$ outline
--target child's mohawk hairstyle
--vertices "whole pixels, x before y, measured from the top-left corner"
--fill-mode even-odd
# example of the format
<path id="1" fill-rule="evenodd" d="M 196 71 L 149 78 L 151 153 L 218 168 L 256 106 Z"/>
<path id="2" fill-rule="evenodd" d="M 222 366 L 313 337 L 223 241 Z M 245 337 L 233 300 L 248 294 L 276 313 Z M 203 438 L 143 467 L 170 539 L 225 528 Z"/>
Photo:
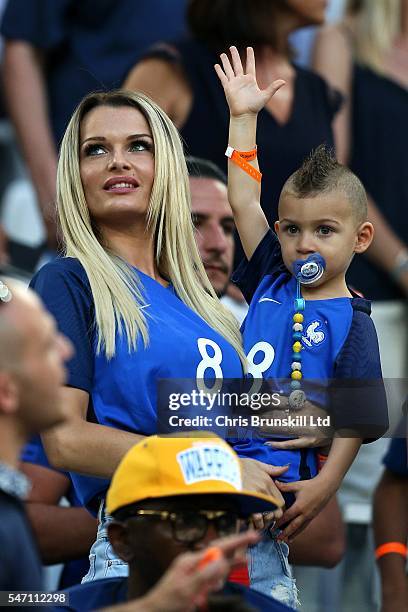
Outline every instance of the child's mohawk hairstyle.
<path id="1" fill-rule="evenodd" d="M 293 181 L 292 184 L 299 196 L 305 195 L 309 195 L 314 192 L 321 192 L 333 186 L 333 179 L 338 177 L 339 171 L 342 167 L 335 158 L 333 149 L 329 149 L 326 145 L 322 144 L 311 153 L 292 177 Z"/>
<path id="2" fill-rule="evenodd" d="M 356 175 L 348 168 L 337 161 L 333 149 L 323 144 L 312 151 L 310 155 L 306 158 L 301 167 L 290 176 L 284 185 L 281 196 L 288 192 L 299 198 L 315 197 L 319 194 L 326 193 L 336 190 L 342 191 L 349 200 L 354 214 L 359 221 L 364 221 L 367 217 L 367 197 L 363 185 Z"/>

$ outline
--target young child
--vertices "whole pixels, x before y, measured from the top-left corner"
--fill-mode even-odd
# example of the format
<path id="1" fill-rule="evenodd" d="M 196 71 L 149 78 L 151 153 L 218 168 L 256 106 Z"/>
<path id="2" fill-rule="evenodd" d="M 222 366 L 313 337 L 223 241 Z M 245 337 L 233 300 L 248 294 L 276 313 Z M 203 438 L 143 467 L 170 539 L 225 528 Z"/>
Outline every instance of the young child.
<path id="1" fill-rule="evenodd" d="M 257 114 L 284 83 L 279 79 L 264 90 L 258 89 L 253 50 L 248 48 L 245 72 L 237 48 L 231 47 L 231 61 L 225 53 L 221 55 L 222 64 L 215 67 L 223 87 L 230 110 L 230 130 L 227 154 L 230 158 L 228 183 L 230 204 L 248 262 L 240 266 L 235 277 L 250 306 L 243 328 L 244 347 L 249 361 L 249 372 L 256 378 L 292 379 L 289 386 L 290 408 L 296 408 L 296 399 L 302 398 L 303 377 L 327 381 L 334 379 L 374 379 L 375 406 L 370 406 L 374 393 L 362 394 L 362 401 L 343 402 L 338 394 L 337 405 L 325 406 L 338 423 L 346 423 L 344 428 L 367 432 L 370 437 L 384 433 L 388 423 L 376 332 L 370 317 L 370 305 L 365 299 L 354 297 L 346 285 L 345 275 L 355 253 L 364 253 L 373 239 L 373 225 L 367 221 L 367 197 L 361 182 L 350 170 L 339 164 L 324 147 L 319 147 L 285 183 L 279 200 L 279 220 L 275 224 L 276 234 L 270 229 L 260 205 L 260 175 L 256 159 L 256 136 Z M 259 569 L 258 575 L 249 577 L 254 588 L 271 594 L 271 578 L 268 573 L 280 541 L 295 537 L 322 508 L 336 491 L 359 449 L 364 434 L 353 433 L 351 438 L 334 437 L 327 460 L 318 473 L 315 448 L 307 448 L 319 441 L 303 437 L 296 440 L 276 441 L 248 440 L 234 446 L 239 455 L 275 465 L 291 464 L 278 488 L 285 494 L 294 492 L 296 500 L 279 522 L 284 528 L 277 541 L 269 538 L 269 548 L 262 542 L 253 549 L 250 567 Z M 320 270 L 314 283 L 300 285 L 294 275 L 310 256 Z M 289 583 L 283 580 L 281 584 L 287 589 Z M 303 272 L 313 271 L 313 265 Z"/>

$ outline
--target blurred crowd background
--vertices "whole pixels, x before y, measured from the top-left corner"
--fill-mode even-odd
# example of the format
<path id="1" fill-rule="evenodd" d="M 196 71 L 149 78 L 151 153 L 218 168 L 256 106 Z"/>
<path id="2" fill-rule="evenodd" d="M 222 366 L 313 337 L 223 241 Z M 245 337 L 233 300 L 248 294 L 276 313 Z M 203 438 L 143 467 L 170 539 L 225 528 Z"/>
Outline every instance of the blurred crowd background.
<path id="1" fill-rule="evenodd" d="M 227 40 L 224 32 L 204 28 L 205 1 L 190 21 L 194 26 L 191 34 L 185 13 L 188 0 L 0 0 L 2 80 L 0 94 L 0 271 L 27 282 L 43 262 L 56 255 L 58 239 L 54 213 L 56 164 L 59 142 L 69 118 L 78 102 L 88 91 L 126 86 L 143 89 L 164 107 L 182 133 L 189 154 L 210 159 L 226 170 L 224 151 L 227 140 L 227 109 L 213 74 L 213 43 Z M 384 375 L 389 393 L 392 423 L 398 419 L 399 399 L 407 365 L 406 299 L 408 291 L 408 179 L 408 3 L 404 0 L 329 0 L 326 11 L 326 25 L 297 29 L 290 37 L 290 50 L 300 86 L 303 67 L 314 69 L 327 81 L 327 92 L 319 98 L 332 125 L 337 155 L 361 177 L 378 210 L 380 226 L 385 219 L 385 229 L 378 231 L 383 250 L 355 266 L 350 273 L 353 287 L 374 301 L 373 316 L 378 330 Z M 374 562 L 372 530 L 372 494 L 381 473 L 381 461 L 388 443 L 386 439 L 363 447 L 338 496 L 347 528 L 347 550 L 342 562 L 334 569 L 296 568 L 296 574 L 304 611 L 375 610 L 379 600 L 379 585 Z M 302 130 L 314 132 L 320 127 L 314 123 L 296 126 L 296 132 L 280 134 L 303 157 Z M 272 184 L 278 161 L 271 157 L 266 163 L 259 159 L 264 174 Z M 286 1 L 298 10 L 310 0 L 270 0 L 269 4 Z M 273 187 L 264 208 L 274 220 Z M 277 128 L 290 127 L 290 117 Z M 245 22 L 245 1 L 239 1 Z M 224 0 L 212 0 L 213 6 L 221 6 Z M 289 163 L 285 167 L 288 176 L 292 170 Z M 282 158 L 287 152 L 282 144 Z M 300 164 L 295 157 L 294 168 Z"/>

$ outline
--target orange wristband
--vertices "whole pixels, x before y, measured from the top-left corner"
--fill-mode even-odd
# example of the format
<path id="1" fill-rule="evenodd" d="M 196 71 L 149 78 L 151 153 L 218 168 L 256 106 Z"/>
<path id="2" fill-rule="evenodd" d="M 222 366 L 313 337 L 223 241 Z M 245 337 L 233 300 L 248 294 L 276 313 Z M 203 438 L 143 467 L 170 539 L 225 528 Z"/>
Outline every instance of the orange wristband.
<path id="1" fill-rule="evenodd" d="M 249 151 L 237 151 L 237 152 L 241 157 L 247 161 L 252 161 L 256 159 L 257 157 L 257 146 L 255 146 L 255 148 Z"/>
<path id="2" fill-rule="evenodd" d="M 249 164 L 247 160 L 251 161 L 255 159 L 257 154 L 257 149 L 255 148 L 254 150 L 246 152 L 241 152 L 236 150 L 229 146 L 228 145 L 225 155 L 233 162 L 237 165 L 249 175 L 258 182 L 261 182 L 262 174 L 260 171 L 254 168 Z"/>
<path id="3" fill-rule="evenodd" d="M 388 542 L 379 546 L 375 551 L 375 557 L 377 560 L 386 555 L 392 553 L 398 554 L 406 558 L 408 553 L 408 547 L 404 544 L 400 542 Z"/>

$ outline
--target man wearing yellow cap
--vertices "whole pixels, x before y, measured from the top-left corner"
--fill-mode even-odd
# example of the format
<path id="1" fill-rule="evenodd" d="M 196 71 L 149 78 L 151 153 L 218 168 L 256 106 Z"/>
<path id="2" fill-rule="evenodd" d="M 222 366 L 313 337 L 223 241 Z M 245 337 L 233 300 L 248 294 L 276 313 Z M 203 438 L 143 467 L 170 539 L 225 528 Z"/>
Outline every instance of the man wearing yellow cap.
<path id="1" fill-rule="evenodd" d="M 129 564 L 129 578 L 110 578 L 86 583 L 69 590 L 70 610 L 92 610 L 146 597 L 147 592 L 155 592 L 166 579 L 165 574 L 176 558 L 189 551 L 198 556 L 195 571 L 201 572 L 209 550 L 213 559 L 232 555 L 237 546 L 234 539 L 253 513 L 273 512 L 279 503 L 270 496 L 243 490 L 239 459 L 230 446 L 217 436 L 205 432 L 189 437 L 169 437 L 151 436 L 136 445 L 125 455 L 113 477 L 107 496 L 107 509 L 114 519 L 109 525 L 109 539 L 116 553 Z M 208 610 L 226 599 L 227 606 L 221 609 L 247 611 L 252 610 L 283 612 L 291 609 L 267 596 L 239 585 L 228 583 L 216 597 L 219 603 L 203 602 L 202 592 L 193 593 L 188 605 L 174 609 L 167 600 L 159 602 L 157 607 L 144 607 L 146 611 L 160 610 L 188 612 L 200 609 L 199 605 L 205 603 Z M 205 550 L 216 538 L 221 538 L 219 547 Z M 258 541 L 255 536 L 247 536 L 246 544 Z"/>

